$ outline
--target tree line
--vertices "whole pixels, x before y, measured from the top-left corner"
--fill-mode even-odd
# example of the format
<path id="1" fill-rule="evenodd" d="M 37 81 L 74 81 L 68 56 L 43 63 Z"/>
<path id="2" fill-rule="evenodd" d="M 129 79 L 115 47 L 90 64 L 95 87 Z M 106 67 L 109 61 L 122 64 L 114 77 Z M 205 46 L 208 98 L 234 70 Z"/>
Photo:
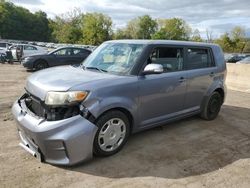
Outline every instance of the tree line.
<path id="1" fill-rule="evenodd" d="M 198 29 L 192 29 L 186 21 L 180 18 L 160 19 L 154 19 L 148 15 L 140 16 L 129 21 L 124 28 L 121 28 L 114 30 L 112 19 L 107 15 L 100 13 L 82 13 L 78 8 L 71 11 L 51 19 L 48 18 L 45 12 L 40 11 L 33 13 L 26 9 L 15 5 L 4 0 L 0 0 L 0 38 L 21 40 L 49 42 L 70 43 L 80 43 L 94 45 L 98 45 L 107 40 L 114 39 L 154 39 L 177 40 L 181 40 L 201 42 L 214 42 L 220 45 L 225 52 L 250 52 L 250 41 L 246 39 L 246 36 L 244 28 L 238 26 L 232 29 L 231 33 L 225 33 L 217 39 L 213 39 L 212 32 L 207 30 L 207 39 L 202 39 L 202 38 Z"/>

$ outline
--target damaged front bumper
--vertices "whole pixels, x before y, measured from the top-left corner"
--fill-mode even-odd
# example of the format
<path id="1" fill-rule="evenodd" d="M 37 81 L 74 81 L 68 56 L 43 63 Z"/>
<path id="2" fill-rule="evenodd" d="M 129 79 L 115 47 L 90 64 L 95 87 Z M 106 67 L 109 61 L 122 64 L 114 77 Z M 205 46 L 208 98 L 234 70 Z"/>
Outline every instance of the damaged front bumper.
<path id="1" fill-rule="evenodd" d="M 73 165 L 82 161 L 92 158 L 93 141 L 97 130 L 97 127 L 92 123 L 80 115 L 76 115 L 72 117 L 60 120 L 52 121 L 47 121 L 46 119 L 37 117 L 29 111 L 24 100 L 19 100 L 14 103 L 12 108 L 12 112 L 17 122 L 17 126 L 21 140 L 20 146 L 24 147 L 23 148 L 34 156 L 46 162 L 51 164 L 62 165 Z"/>

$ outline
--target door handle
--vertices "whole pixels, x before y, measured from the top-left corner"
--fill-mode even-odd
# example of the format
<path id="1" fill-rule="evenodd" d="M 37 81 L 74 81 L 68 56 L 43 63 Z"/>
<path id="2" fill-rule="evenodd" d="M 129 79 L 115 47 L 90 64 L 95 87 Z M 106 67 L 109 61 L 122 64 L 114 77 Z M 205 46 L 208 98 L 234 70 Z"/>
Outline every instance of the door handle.
<path id="1" fill-rule="evenodd" d="M 181 83 L 186 81 L 187 80 L 183 77 L 180 77 L 179 82 Z"/>
<path id="2" fill-rule="evenodd" d="M 210 73 L 210 77 L 212 77 L 216 74 L 213 72 L 212 72 Z"/>

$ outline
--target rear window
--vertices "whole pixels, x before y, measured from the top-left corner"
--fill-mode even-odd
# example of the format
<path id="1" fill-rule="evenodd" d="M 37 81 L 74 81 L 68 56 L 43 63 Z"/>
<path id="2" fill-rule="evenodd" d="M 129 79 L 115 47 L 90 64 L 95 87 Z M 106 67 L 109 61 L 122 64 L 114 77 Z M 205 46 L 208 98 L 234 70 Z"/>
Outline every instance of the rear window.
<path id="1" fill-rule="evenodd" d="M 187 68 L 190 69 L 197 69 L 210 67 L 214 66 L 214 64 L 212 60 L 211 54 L 209 49 L 193 48 L 188 48 L 187 55 L 188 61 Z"/>
<path id="2" fill-rule="evenodd" d="M 73 55 L 88 55 L 91 53 L 87 50 L 83 49 L 73 49 Z"/>

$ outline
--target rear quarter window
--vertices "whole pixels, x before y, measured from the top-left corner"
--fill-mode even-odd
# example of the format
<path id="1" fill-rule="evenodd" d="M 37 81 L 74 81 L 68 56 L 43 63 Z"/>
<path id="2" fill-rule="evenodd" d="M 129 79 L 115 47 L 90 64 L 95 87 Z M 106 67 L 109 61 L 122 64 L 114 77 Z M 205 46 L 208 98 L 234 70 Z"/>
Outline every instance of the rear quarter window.
<path id="1" fill-rule="evenodd" d="M 211 54 L 211 50 L 207 48 L 188 48 L 187 51 L 187 69 L 198 69 L 212 67 L 214 66 L 214 63 L 213 58 Z"/>
<path id="2" fill-rule="evenodd" d="M 83 49 L 73 49 L 73 55 L 88 55 L 91 53 L 87 50 Z"/>

